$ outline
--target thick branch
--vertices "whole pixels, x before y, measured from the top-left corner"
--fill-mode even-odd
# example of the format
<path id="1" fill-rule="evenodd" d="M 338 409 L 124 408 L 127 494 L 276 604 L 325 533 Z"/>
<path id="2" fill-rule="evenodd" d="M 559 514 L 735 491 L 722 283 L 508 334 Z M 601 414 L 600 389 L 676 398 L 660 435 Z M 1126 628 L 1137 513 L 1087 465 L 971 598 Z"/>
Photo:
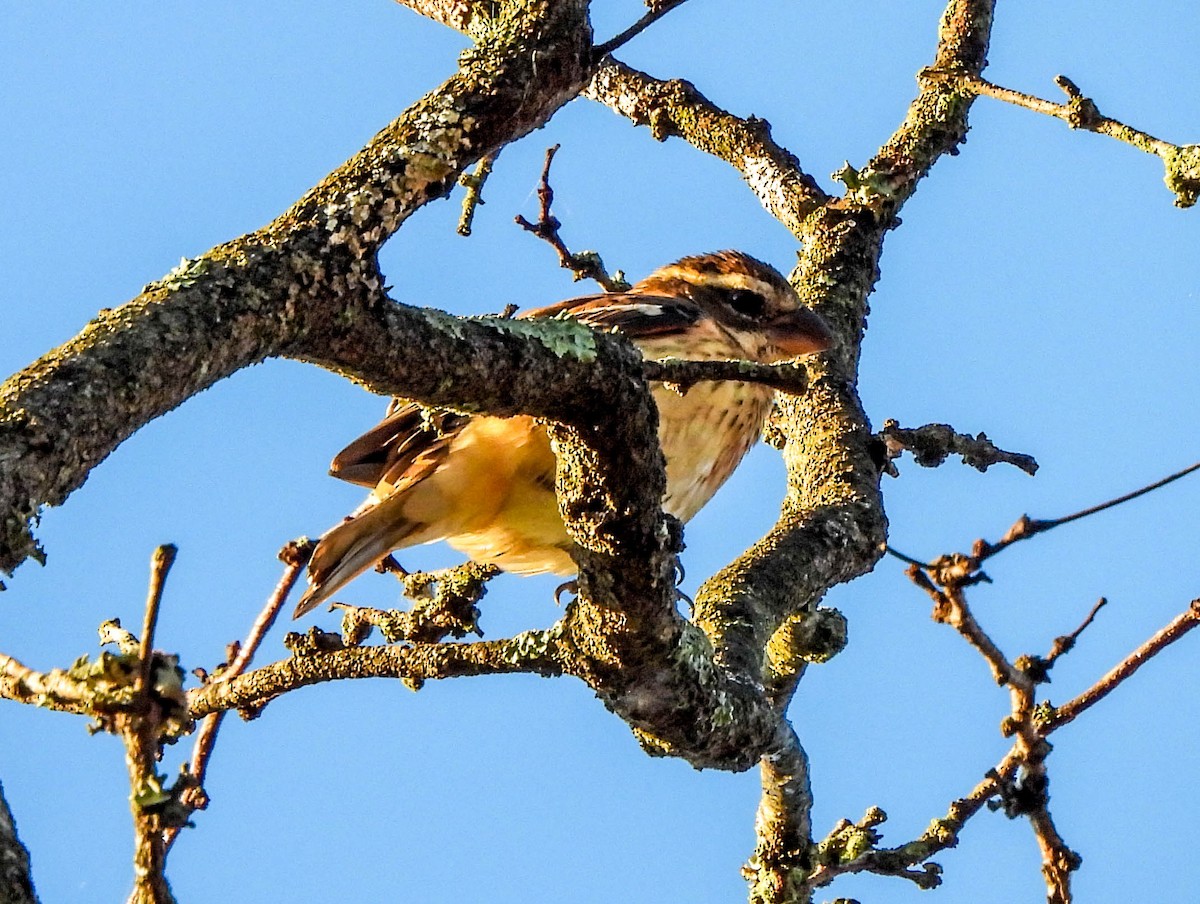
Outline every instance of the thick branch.
<path id="1" fill-rule="evenodd" d="M 810 869 L 812 844 L 810 814 L 813 802 L 807 756 L 792 728 L 785 723 L 780 726 L 778 739 L 774 749 L 763 757 L 761 764 L 762 795 L 755 820 L 757 842 L 754 854 L 743 869 L 743 874 L 750 883 L 750 904 L 782 904 L 799 900 L 797 886 Z"/>
<path id="2" fill-rule="evenodd" d="M 341 325 L 372 316 L 384 302 L 374 253 L 408 216 L 429 201 L 447 195 L 462 171 L 479 157 L 543 124 L 590 76 L 590 38 L 584 2 L 552 3 L 542 0 L 505 13 L 515 19 L 496 31 L 500 37 L 463 55 L 461 71 L 378 134 L 371 143 L 267 227 L 187 262 L 120 309 L 102 312 L 80 335 L 0 385 L 0 572 L 9 572 L 27 556 L 40 554 L 30 531 L 42 506 L 61 504 L 95 466 L 136 429 L 238 369 L 279 354 L 303 355 L 338 343 Z M 426 335 L 456 333 L 452 320 L 425 322 Z"/>
<path id="3" fill-rule="evenodd" d="M 893 215 L 940 155 L 952 150 L 965 131 L 968 102 L 946 104 L 943 90 L 924 87 L 900 127 L 872 164 L 888 168 L 890 192 L 828 203 L 804 221 L 804 251 L 793 281 L 802 300 L 819 312 L 842 341 L 810 366 L 810 391 L 802 397 L 782 401 L 776 426 L 787 438 L 784 450 L 790 480 L 780 520 L 770 534 L 704 586 L 696 599 L 696 619 L 715 640 L 719 660 L 748 675 L 762 674 L 762 655 L 770 636 L 788 615 L 814 603 L 828 587 L 869 570 L 881 553 L 886 527 L 879 496 L 878 471 L 871 451 L 871 431 L 855 388 L 860 343 L 866 323 L 867 298 L 876 280 L 884 236 Z M 944 14 L 936 60 L 952 60 L 960 69 L 975 71 L 984 65 L 993 5 L 983 0 L 952 0 Z"/>
<path id="4" fill-rule="evenodd" d="M 74 678 L 66 672 L 56 668 L 46 673 L 36 672 L 10 656 L 0 653 L 0 697 L 23 703 L 30 703 L 44 708 L 81 714 L 89 714 L 98 709 L 104 709 L 94 698 L 94 694 L 85 681 Z"/>

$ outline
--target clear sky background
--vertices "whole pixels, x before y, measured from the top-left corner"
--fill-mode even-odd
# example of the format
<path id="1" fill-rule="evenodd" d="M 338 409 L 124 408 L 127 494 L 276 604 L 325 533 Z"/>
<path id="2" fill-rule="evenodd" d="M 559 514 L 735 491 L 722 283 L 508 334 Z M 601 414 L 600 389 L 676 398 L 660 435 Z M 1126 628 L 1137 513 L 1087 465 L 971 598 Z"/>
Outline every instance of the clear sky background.
<path id="1" fill-rule="evenodd" d="M 1174 209 L 1156 158 L 1026 111 L 979 99 L 961 155 L 938 163 L 887 240 L 859 385 L 873 424 L 947 422 L 1039 458 L 1037 478 L 1000 466 L 984 476 L 953 461 L 930 472 L 905 459 L 883 486 L 894 546 L 924 559 L 1000 536 L 1017 516 L 1056 517 L 1130 490 L 1200 458 L 1196 433 L 1199 212 Z M 270 705 L 257 722 L 226 721 L 209 774 L 213 803 L 171 853 L 169 874 L 179 901 L 730 902 L 746 898 L 738 868 L 752 850 L 758 776 L 705 772 L 643 755 L 629 732 L 580 682 L 509 676 L 432 684 L 416 694 L 384 680 L 313 687 Z M 0 193 L 0 372 L 13 373 L 188 257 L 265 224 L 453 69 L 464 39 L 387 0 L 212 3 L 8 3 L 0 7 Z M 271 361 L 227 380 L 132 437 L 40 529 L 50 563 L 23 565 L 0 598 L 0 649 L 44 670 L 96 651 L 96 626 L 106 617 L 140 625 L 150 552 L 161 542 L 178 543 L 157 644 L 209 669 L 247 628 L 280 573 L 274 552 L 291 537 L 321 532 L 359 502 L 360 490 L 324 476 L 329 457 L 381 415 L 384 402 L 315 367 Z M 683 254 L 738 247 L 788 270 L 796 245 L 727 167 L 674 140 L 661 145 L 604 107 L 578 100 L 500 158 L 469 240 L 455 235 L 459 196 L 417 214 L 386 247 L 382 262 L 397 299 L 465 314 L 544 304 L 583 291 L 512 218 L 533 215 L 543 149 L 561 142 L 553 179 L 566 240 L 636 277 Z M 928 601 L 888 558 L 870 575 L 826 597 L 850 618 L 850 648 L 805 679 L 790 712 L 812 760 L 818 834 L 876 804 L 889 812 L 885 842 L 910 840 L 1008 750 L 996 727 L 1009 706 L 981 660 L 951 629 L 930 623 Z M 730 111 L 761 116 L 825 187 L 845 159 L 860 167 L 901 120 L 919 68 L 931 62 L 941 3 L 692 0 L 619 54 L 660 77 L 685 77 Z M 1081 902 L 1200 899 L 1195 863 L 1198 640 L 1188 638 L 1053 741 L 1051 812 L 1085 862 L 1074 883 Z M 1054 673 L 1051 700 L 1073 697 L 1200 594 L 1196 549 L 1200 476 L 1005 552 L 987 567 L 995 583 L 970 592 L 978 616 L 1006 653 L 1044 652 L 1104 594 L 1112 604 Z M 1200 141 L 1200 9 L 1186 4 L 1009 1 L 999 3 L 988 78 L 1058 100 L 1052 76 L 1066 73 L 1108 113 L 1172 142 Z M 0 773 L 45 902 L 121 901 L 131 885 L 128 793 L 118 740 L 88 736 L 80 719 L 9 704 L 0 707 Z M 826 892 L 877 902 L 1042 900 L 1036 845 L 1027 823 L 983 813 L 944 855 L 945 889 L 928 895 L 897 879 L 847 878 Z M 752 542 L 773 522 L 784 484 L 777 452 L 762 446 L 687 531 L 687 590 Z M 483 602 L 486 635 L 497 638 L 558 619 L 549 580 L 502 578 Z M 641 13 L 638 2 L 596 2 L 597 37 L 613 35 Z M 395 598 L 389 579 L 366 575 L 341 596 L 377 606 Z M 447 549 L 426 548 L 402 557 L 410 568 L 452 563 Z M 277 627 L 259 661 L 283 656 Z M 337 616 L 318 612 L 304 623 L 335 629 Z M 171 775 L 191 745 L 167 751 Z"/>

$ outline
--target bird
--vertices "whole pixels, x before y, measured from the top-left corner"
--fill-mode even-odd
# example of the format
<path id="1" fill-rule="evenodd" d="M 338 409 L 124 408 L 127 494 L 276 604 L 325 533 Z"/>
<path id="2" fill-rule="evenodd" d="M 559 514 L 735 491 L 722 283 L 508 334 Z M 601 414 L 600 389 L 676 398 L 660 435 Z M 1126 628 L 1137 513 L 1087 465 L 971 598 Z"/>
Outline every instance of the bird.
<path id="1" fill-rule="evenodd" d="M 365 502 L 319 538 L 308 566 L 308 587 L 295 608 L 294 619 L 306 614 L 396 549 L 443 540 L 473 560 L 519 574 L 574 574 L 573 544 L 561 519 L 555 493 L 555 460 L 545 426 L 531 416 L 497 417 L 431 410 L 406 399 L 392 399 L 384 419 L 333 458 L 330 475 L 372 489 Z M 803 305 L 785 277 L 769 265 L 745 253 L 727 250 L 683 258 L 658 269 L 625 291 L 578 297 L 517 315 L 526 319 L 571 318 L 595 329 L 619 332 L 634 343 L 646 359 L 745 360 L 767 364 L 822 352 L 834 339 L 824 320 Z M 667 466 L 662 509 L 685 523 L 714 495 L 760 436 L 774 399 L 774 390 L 760 383 L 717 381 L 698 384 L 682 395 L 659 383 L 650 385 L 659 412 L 659 439 Z"/>

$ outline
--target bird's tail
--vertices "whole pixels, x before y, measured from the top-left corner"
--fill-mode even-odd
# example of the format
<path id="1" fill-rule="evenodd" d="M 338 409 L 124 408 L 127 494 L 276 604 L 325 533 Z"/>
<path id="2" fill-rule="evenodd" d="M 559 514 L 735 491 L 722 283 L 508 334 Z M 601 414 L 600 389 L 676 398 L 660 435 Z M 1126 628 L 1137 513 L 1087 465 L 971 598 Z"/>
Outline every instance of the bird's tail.
<path id="1" fill-rule="evenodd" d="M 298 618 L 315 608 L 360 574 L 375 565 L 393 550 L 406 544 L 404 540 L 424 526 L 415 522 L 397 522 L 395 512 L 385 511 L 389 506 L 373 505 L 327 531 L 319 540 L 308 566 L 309 587 L 298 602 L 292 618 Z"/>

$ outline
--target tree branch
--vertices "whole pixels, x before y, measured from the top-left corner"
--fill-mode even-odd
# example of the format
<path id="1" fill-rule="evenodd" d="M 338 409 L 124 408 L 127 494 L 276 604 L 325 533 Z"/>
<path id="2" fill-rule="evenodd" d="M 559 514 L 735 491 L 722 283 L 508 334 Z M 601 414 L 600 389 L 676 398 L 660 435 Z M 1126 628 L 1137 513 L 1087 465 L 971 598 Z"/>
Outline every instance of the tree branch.
<path id="1" fill-rule="evenodd" d="M 479 13 L 487 17 L 488 11 L 496 4 L 479 0 L 395 0 L 401 4 L 424 16 L 459 31 L 466 32 L 473 16 Z"/>
<path id="2" fill-rule="evenodd" d="M 539 201 L 539 215 L 537 223 L 530 223 L 522 214 L 515 217 L 516 224 L 551 245 L 559 259 L 560 266 L 571 271 L 575 280 L 593 279 L 607 292 L 626 291 L 630 286 L 619 269 L 610 277 L 599 254 L 593 251 L 572 253 L 560 236 L 561 223 L 551 212 L 554 194 L 548 177 L 554 156 L 561 146 L 555 145 L 547 149 L 537 194 Z"/>
<path id="3" fill-rule="evenodd" d="M 245 715 L 256 715 L 267 703 L 294 689 L 327 681 L 355 678 L 405 678 L 426 680 L 492 674 L 533 673 L 549 676 L 562 674 L 561 630 L 528 631 L 509 639 L 461 644 L 414 644 L 407 646 L 342 647 L 337 637 L 313 631 L 306 635 L 288 635 L 295 655 L 222 682 L 214 682 L 188 692 L 189 712 L 194 719 L 235 708 Z"/>
<path id="4" fill-rule="evenodd" d="M 1068 97 L 1067 104 L 1059 104 L 1028 94 L 999 86 L 974 75 L 934 69 L 921 72 L 923 78 L 954 80 L 966 90 L 1062 120 L 1073 129 L 1081 129 L 1109 137 L 1159 157 L 1164 163 L 1166 171 L 1164 179 L 1167 186 L 1175 195 L 1175 205 L 1181 208 L 1193 207 L 1200 195 L 1200 145 L 1175 145 L 1101 114 L 1093 100 L 1083 95 L 1079 88 L 1066 76 L 1058 75 L 1054 82 Z"/>
<path id="5" fill-rule="evenodd" d="M 405 112 L 356 155 L 265 228 L 186 262 L 123 307 L 101 313 L 80 335 L 0 385 L 0 573 L 10 573 L 25 557 L 42 555 L 30 531 L 43 506 L 61 504 L 95 466 L 136 429 L 238 369 L 282 353 L 298 356 L 338 343 L 341 323 L 370 316 L 384 303 L 375 252 L 409 215 L 431 200 L 445 196 L 467 165 L 542 124 L 590 78 L 590 38 L 584 0 L 556 3 L 540 0 L 504 13 L 514 19 L 498 38 L 463 54 L 461 71 Z M 425 335 L 456 333 L 455 320 L 424 320 Z"/>
<path id="6" fill-rule="evenodd" d="M 11 656 L 0 654 L 0 697 L 22 703 L 27 703 L 54 710 L 86 715 L 96 711 L 107 711 L 127 704 L 127 700 L 112 701 L 103 695 L 99 700 L 95 692 L 84 679 L 73 677 L 71 673 L 57 669 L 44 673 L 34 671 Z"/>
<path id="7" fill-rule="evenodd" d="M 18 837 L 14 818 L 0 784 L 0 900 L 8 904 L 38 904 L 32 881 L 29 853 Z"/>
<path id="8" fill-rule="evenodd" d="M 885 547 L 886 531 L 869 425 L 855 388 L 868 297 L 876 280 L 884 237 L 900 208 L 940 156 L 953 150 L 965 133 L 970 98 L 959 101 L 924 86 L 905 120 L 869 166 L 863 190 L 841 200 L 818 201 L 797 218 L 779 217 L 802 241 L 803 248 L 793 282 L 802 301 L 822 315 L 842 341 L 809 366 L 810 388 L 804 396 L 782 398 L 774 426 L 786 439 L 783 448 L 789 480 L 780 520 L 767 536 L 703 586 L 696 597 L 694 619 L 714 641 L 716 662 L 737 674 L 768 676 L 764 651 L 781 623 L 815 604 L 827 588 L 871 569 Z M 993 4 L 987 0 L 951 0 L 943 16 L 936 59 L 977 72 L 985 65 Z M 811 820 L 807 813 L 793 816 L 796 825 Z"/>
<path id="9" fill-rule="evenodd" d="M 1111 670 L 1090 688 L 1071 700 L 1055 708 L 1042 724 L 1042 731 L 1047 734 L 1071 722 L 1114 690 L 1152 658 L 1200 624 L 1200 599 L 1196 599 L 1184 611 Z"/>
<path id="10" fill-rule="evenodd" d="M 681 5 L 686 0 L 648 0 L 647 5 L 651 8 L 636 22 L 611 39 L 595 47 L 595 54 L 597 59 L 604 57 L 627 43 L 673 9 Z"/>
<path id="11" fill-rule="evenodd" d="M 775 748 L 763 757 L 760 765 L 762 793 L 755 821 L 757 840 L 755 851 L 741 872 L 750 884 L 749 901 L 753 904 L 780 904 L 799 900 L 800 883 L 810 870 L 812 843 L 811 810 L 813 802 L 807 756 L 791 726 L 782 720 Z"/>
<path id="12" fill-rule="evenodd" d="M 765 208 L 793 233 L 798 233 L 805 217 L 829 199 L 812 177 L 803 172 L 796 157 L 773 141 L 769 123 L 756 117 L 739 118 L 714 105 L 690 83 L 682 80 L 663 81 L 611 59 L 605 61 L 583 93 L 586 97 L 604 104 L 640 125 L 650 126 L 653 139 L 664 142 L 668 137 L 680 137 L 699 150 L 724 160 L 738 171 Z"/>
<path id="13" fill-rule="evenodd" d="M 207 683 L 227 681 L 244 673 L 286 601 L 287 597 L 311 556 L 315 543 L 306 539 L 287 543 L 278 555 L 285 564 L 284 573 L 251 627 L 246 639 L 240 646 L 235 643 L 229 646 L 236 649 L 226 668 L 212 677 L 205 676 Z M 180 794 L 179 801 L 189 815 L 197 810 L 206 808 L 210 800 L 204 785 L 207 775 L 207 768 L 225 712 L 213 712 L 204 718 L 196 732 L 191 759 L 186 772 L 189 779 Z M 171 825 L 164 831 L 164 842 L 168 854 L 181 830 L 180 825 Z"/>
<path id="14" fill-rule="evenodd" d="M 974 95 L 954 84 L 927 80 L 921 82 L 919 94 L 909 107 L 906 118 L 871 161 L 860 171 L 848 165 L 836 176 L 848 186 L 846 200 L 889 217 L 894 216 L 941 156 L 953 152 L 966 138 L 967 117 Z M 934 68 L 978 75 L 986 65 L 995 4 L 994 0 L 951 0 L 941 18 Z"/>
<path id="15" fill-rule="evenodd" d="M 888 419 L 877 435 L 885 445 L 889 464 L 906 450 L 910 451 L 919 465 L 926 467 L 940 466 L 950 454 L 960 455 L 963 463 L 983 472 L 996 463 L 1007 463 L 1031 475 L 1036 473 L 1038 465 L 1034 457 L 1024 454 L 1005 451 L 996 447 L 983 432 L 975 436 L 956 432 L 951 426 L 943 424 L 929 424 L 916 428 L 903 428 L 894 419 Z"/>

